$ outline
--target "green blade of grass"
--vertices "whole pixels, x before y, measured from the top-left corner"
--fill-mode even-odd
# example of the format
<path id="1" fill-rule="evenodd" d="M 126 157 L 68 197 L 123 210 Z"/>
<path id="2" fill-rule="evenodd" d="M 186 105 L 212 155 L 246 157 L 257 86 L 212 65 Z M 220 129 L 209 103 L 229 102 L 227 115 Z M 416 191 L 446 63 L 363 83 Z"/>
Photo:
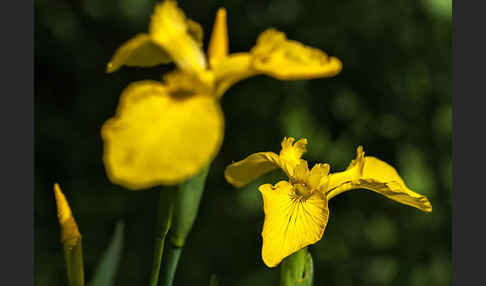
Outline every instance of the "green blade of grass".
<path id="1" fill-rule="evenodd" d="M 95 272 L 93 280 L 88 284 L 94 286 L 110 286 L 115 285 L 115 281 L 116 273 L 120 260 L 123 246 L 124 234 L 124 226 L 123 222 L 119 221 L 116 226 L 112 239 L 99 264 Z"/>

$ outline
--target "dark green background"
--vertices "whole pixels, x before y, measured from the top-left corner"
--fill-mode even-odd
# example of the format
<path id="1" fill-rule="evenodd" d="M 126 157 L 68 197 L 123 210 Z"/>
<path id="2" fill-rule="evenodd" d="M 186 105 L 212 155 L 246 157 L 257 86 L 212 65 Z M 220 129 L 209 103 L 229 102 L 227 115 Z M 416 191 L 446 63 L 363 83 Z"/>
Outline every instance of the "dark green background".
<path id="1" fill-rule="evenodd" d="M 259 33 L 270 27 L 275 27 L 285 32 L 288 37 L 321 49 L 343 61 L 343 72 L 334 78 L 286 82 L 263 76 L 252 78 L 237 84 L 224 95 L 222 102 L 226 120 L 225 141 L 211 169 L 198 217 L 183 252 L 175 281 L 175 285 L 207 285 L 211 273 L 216 273 L 221 285 L 278 285 L 279 270 L 266 268 L 260 257 L 263 214 L 261 198 L 256 186 L 264 182 L 274 182 L 279 175 L 273 174 L 243 189 L 235 189 L 223 179 L 224 166 L 257 151 L 279 151 L 282 136 L 307 137 L 309 152 L 304 156 L 312 163 L 329 162 L 333 171 L 344 169 L 354 156 L 356 147 L 362 143 L 366 152 L 395 166 L 411 189 L 428 196 L 433 205 L 433 213 L 427 214 L 392 201 L 368 191 L 358 190 L 341 195 L 330 201 L 330 219 L 322 241 L 310 247 L 316 266 L 316 285 L 350 286 L 355 285 L 451 285 L 451 3 L 447 0 L 380 0 L 302 1 L 294 0 L 250 1 L 178 1 L 189 17 L 201 23 L 204 28 L 206 45 L 217 8 L 223 6 L 227 8 L 231 52 L 246 51 L 253 46 Z M 83 236 L 86 277 L 90 278 L 109 241 L 117 220 L 124 219 L 126 239 L 116 285 L 147 285 L 151 267 L 156 206 L 158 197 L 157 189 L 133 192 L 112 184 L 107 179 L 102 162 L 101 124 L 114 114 L 120 93 L 130 82 L 145 79 L 160 79 L 163 72 L 173 69 L 173 65 L 150 68 L 123 68 L 110 76 L 104 73 L 106 64 L 116 48 L 135 34 L 146 31 L 155 0 L 87 0 L 81 1 L 35 0 L 35 285 L 66 285 L 62 247 L 60 243 L 52 185 L 58 181 L 68 198 Z"/>

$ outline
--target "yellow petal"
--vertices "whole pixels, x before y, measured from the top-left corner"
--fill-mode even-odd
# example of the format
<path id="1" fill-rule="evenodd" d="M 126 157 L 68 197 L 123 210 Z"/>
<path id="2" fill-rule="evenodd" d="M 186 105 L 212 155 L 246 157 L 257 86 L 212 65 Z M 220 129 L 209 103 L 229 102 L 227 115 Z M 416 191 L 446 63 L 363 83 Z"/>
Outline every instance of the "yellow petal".
<path id="1" fill-rule="evenodd" d="M 424 196 L 414 192 L 406 186 L 403 180 L 399 175 L 395 168 L 384 162 L 374 157 L 369 156 L 365 156 L 361 146 L 357 149 L 357 158 L 351 162 L 350 166 L 345 171 L 331 174 L 329 178 L 329 189 L 327 193 L 328 200 L 337 195 L 343 192 L 354 189 L 367 189 L 378 193 L 400 203 L 414 207 L 426 212 L 432 212 L 432 206 L 428 199 Z"/>
<path id="2" fill-rule="evenodd" d="M 211 67 L 215 65 L 214 64 L 228 56 L 229 43 L 228 36 L 227 26 L 226 11 L 224 8 L 220 8 L 217 13 L 217 14 L 210 40 L 208 50 L 208 55 Z"/>
<path id="3" fill-rule="evenodd" d="M 61 229 L 61 242 L 65 248 L 69 250 L 73 248 L 81 239 L 81 235 L 79 231 L 78 227 L 73 216 L 69 205 L 64 194 L 57 183 L 54 186 L 55 198 L 57 207 L 57 211 L 58 219 Z"/>
<path id="4" fill-rule="evenodd" d="M 302 154 L 306 152 L 307 139 L 301 139 L 294 143 L 295 139 L 291 137 L 287 138 L 285 137 L 281 143 L 282 149 L 279 155 L 272 152 L 261 152 L 253 154 L 242 160 L 228 166 L 225 171 L 225 176 L 227 181 L 237 187 L 241 187 L 263 175 L 279 167 L 286 173 L 289 178 L 294 177 L 294 170 L 300 163 L 304 163 L 303 168 L 307 168 L 307 164 L 305 161 L 300 159 Z"/>
<path id="5" fill-rule="evenodd" d="M 261 152 L 250 155 L 246 158 L 242 160 L 232 164 L 226 167 L 225 172 L 225 177 L 227 181 L 236 187 L 241 187 L 247 184 L 261 176 L 279 167 L 278 159 L 278 155 L 272 152 Z"/>
<path id="6" fill-rule="evenodd" d="M 329 164 L 315 164 L 313 168 L 311 170 L 309 174 L 308 183 L 310 189 L 319 189 L 323 183 L 327 182 L 326 180 L 329 173 L 330 168 Z"/>
<path id="7" fill-rule="evenodd" d="M 160 185 L 173 185 L 181 182 L 198 172 L 216 156 L 222 142 L 224 129 L 223 115 L 219 104 L 213 96 L 202 94 L 195 94 L 191 96 L 171 96 L 163 84 L 155 81 L 141 81 L 130 84 L 122 93 L 117 111 L 116 116 L 106 121 L 101 130 L 104 146 L 104 162 L 108 177 L 112 182 L 133 190 L 137 190 Z"/>
<path id="8" fill-rule="evenodd" d="M 180 96 L 184 96 L 191 95 L 195 93 L 203 93 L 208 94 L 212 92 L 213 88 L 214 77 L 212 72 L 208 71 L 203 71 L 199 74 L 189 73 L 182 70 L 177 69 L 164 74 L 163 77 L 164 84 L 169 93 L 173 95 Z"/>
<path id="9" fill-rule="evenodd" d="M 150 67 L 171 62 L 169 55 L 159 46 L 152 42 L 148 34 L 138 34 L 118 48 L 113 56 L 107 66 L 106 72 L 111 73 L 119 69 L 122 65 L 142 67 Z"/>
<path id="10" fill-rule="evenodd" d="M 306 79 L 324 77 L 329 77 L 337 75 L 342 70 L 342 64 L 340 60 L 334 57 L 330 57 L 324 52 L 318 49 L 307 46 L 295 41 L 289 40 L 286 38 L 285 34 L 274 29 L 268 29 L 259 36 L 256 46 L 251 51 L 253 58 L 253 64 L 255 69 L 261 72 L 281 80 L 287 80 Z"/>
<path id="11" fill-rule="evenodd" d="M 303 138 L 294 143 L 295 139 L 292 137 L 284 137 L 284 138 L 281 143 L 281 147 L 282 149 L 280 153 L 280 156 L 286 160 L 300 162 L 298 161 L 305 152 L 307 152 L 307 139 Z"/>
<path id="12" fill-rule="evenodd" d="M 181 69 L 193 72 L 200 72 L 207 67 L 205 56 L 198 43 L 191 35 L 190 27 L 194 28 L 194 25 L 188 23 L 182 10 L 178 8 L 177 3 L 171 0 L 167 0 L 160 3 L 156 6 L 150 22 L 150 37 L 155 43 L 161 45 Z"/>
<path id="13" fill-rule="evenodd" d="M 217 61 L 213 61 L 211 68 L 214 73 L 216 84 L 216 96 L 221 97 L 228 88 L 235 84 L 239 81 L 250 77 L 258 74 L 259 72 L 255 70 L 252 66 L 252 56 L 248 53 L 234 53 L 224 58 Z"/>
<path id="14" fill-rule="evenodd" d="M 301 249 L 320 240 L 324 232 L 329 216 L 329 211 L 326 198 L 321 192 L 314 192 L 311 196 L 306 199 L 301 199 L 296 196 L 292 185 L 285 181 L 281 181 L 274 186 L 270 184 L 261 185 L 259 188 L 263 198 L 265 218 L 262 234 L 263 239 L 262 254 L 263 260 L 268 267 L 274 267 L 280 263 L 284 258 Z"/>
<path id="15" fill-rule="evenodd" d="M 199 23 L 195 21 L 190 19 L 186 19 L 187 31 L 188 34 L 195 40 L 199 47 L 201 47 L 203 46 L 203 42 L 204 32 L 202 27 Z"/>
<path id="16" fill-rule="evenodd" d="M 308 150 L 306 148 L 307 144 L 307 139 L 303 138 L 294 143 L 295 138 L 289 137 L 290 138 L 285 137 L 281 144 L 282 149 L 279 154 L 282 169 L 283 169 L 290 178 L 294 176 L 294 169 L 304 160 L 301 160 L 302 155 Z"/>
<path id="17" fill-rule="evenodd" d="M 296 182 L 306 183 L 309 177 L 310 173 L 309 168 L 308 170 L 308 165 L 307 161 L 303 160 L 300 160 L 300 162 L 295 168 L 293 177 L 291 179 Z"/>

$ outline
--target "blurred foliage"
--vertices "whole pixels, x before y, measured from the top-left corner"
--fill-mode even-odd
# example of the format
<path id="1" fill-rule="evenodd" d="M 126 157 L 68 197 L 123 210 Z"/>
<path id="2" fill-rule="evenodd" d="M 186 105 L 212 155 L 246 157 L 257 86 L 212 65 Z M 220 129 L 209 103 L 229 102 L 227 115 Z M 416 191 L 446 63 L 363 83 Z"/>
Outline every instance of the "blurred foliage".
<path id="1" fill-rule="evenodd" d="M 331 201 L 332 214 L 323 239 L 309 248 L 314 257 L 316 285 L 350 286 L 355 285 L 451 285 L 451 279 L 451 19 L 451 0 L 351 0 L 335 1 L 259 0 L 209 1 L 181 0 L 180 4 L 189 16 L 204 25 L 206 41 L 218 7 L 227 7 L 231 51 L 244 51 L 252 47 L 259 33 L 271 26 L 286 32 L 288 37 L 319 48 L 344 61 L 343 71 L 336 78 L 285 82 L 261 76 L 239 83 L 225 94 L 222 102 L 227 123 L 224 145 L 210 171 L 198 218 L 188 238 L 175 279 L 175 285 L 206 285 L 212 273 L 217 275 L 220 285 L 274 285 L 278 284 L 279 270 L 266 268 L 260 257 L 263 219 L 262 201 L 256 187 L 263 182 L 276 182 L 282 175 L 274 173 L 242 189 L 236 190 L 224 181 L 223 172 L 225 165 L 258 151 L 278 151 L 282 136 L 308 137 L 309 153 L 304 157 L 313 162 L 329 162 L 333 170 L 342 170 L 353 159 L 356 145 L 363 144 L 366 152 L 394 165 L 411 188 L 429 197 L 434 207 L 432 214 L 425 214 L 363 190 L 346 193 Z M 107 179 L 102 163 L 101 124 L 114 113 L 120 93 L 130 82 L 143 79 L 161 79 L 161 74 L 174 66 L 162 66 L 151 69 L 125 68 L 111 75 L 105 75 L 105 65 L 117 47 L 136 33 L 146 30 L 155 0 L 64 0 L 35 0 L 35 285 L 65 285 L 64 260 L 60 243 L 52 185 L 56 181 L 62 184 L 83 236 L 86 276 L 91 279 L 110 239 L 117 220 L 125 221 L 125 241 L 115 285 L 144 285 L 148 283 L 152 258 L 155 217 L 158 194 L 156 190 L 133 192 L 112 184 Z"/>
<path id="2" fill-rule="evenodd" d="M 120 261 L 123 248 L 124 226 L 123 222 L 119 221 L 116 226 L 113 236 L 110 243 L 98 265 L 94 273 L 93 277 L 93 281 L 88 284 L 88 286 L 110 286 L 115 285 L 114 282 L 116 278 L 117 269 Z"/>

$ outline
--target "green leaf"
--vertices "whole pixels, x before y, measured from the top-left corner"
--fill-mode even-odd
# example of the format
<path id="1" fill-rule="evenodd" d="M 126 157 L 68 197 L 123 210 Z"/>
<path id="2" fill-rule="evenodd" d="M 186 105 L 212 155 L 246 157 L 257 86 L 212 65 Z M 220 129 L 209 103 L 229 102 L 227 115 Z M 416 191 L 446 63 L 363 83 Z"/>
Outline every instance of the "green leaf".
<path id="1" fill-rule="evenodd" d="M 212 274 L 210 278 L 210 281 L 209 286 L 219 286 L 219 283 L 218 282 L 215 274 Z"/>
<path id="2" fill-rule="evenodd" d="M 281 266 L 280 286 L 309 286 L 313 285 L 313 275 L 314 273 L 312 255 L 308 252 L 307 248 L 304 248 L 284 259 Z"/>
<path id="3" fill-rule="evenodd" d="M 124 235 L 123 230 L 124 230 L 124 226 L 123 222 L 119 221 L 116 226 L 112 239 L 101 261 L 96 270 L 92 281 L 87 285 L 98 286 L 109 286 L 114 285 L 116 271 L 118 267 L 121 255 L 123 244 Z"/>

